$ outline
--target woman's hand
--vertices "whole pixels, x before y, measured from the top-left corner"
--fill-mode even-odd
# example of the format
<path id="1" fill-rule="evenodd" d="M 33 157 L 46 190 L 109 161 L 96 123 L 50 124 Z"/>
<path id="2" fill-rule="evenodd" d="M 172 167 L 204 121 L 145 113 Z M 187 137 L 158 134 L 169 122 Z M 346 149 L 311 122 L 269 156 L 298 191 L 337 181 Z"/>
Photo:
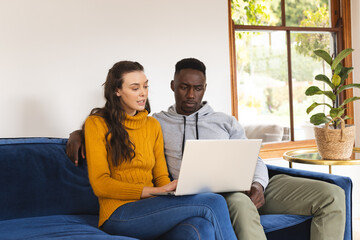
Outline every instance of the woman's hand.
<path id="1" fill-rule="evenodd" d="M 168 184 L 161 187 L 144 187 L 141 196 L 141 198 L 145 198 L 152 197 L 152 195 L 150 194 L 158 193 L 174 191 L 176 189 L 177 185 L 177 180 L 174 180 Z"/>

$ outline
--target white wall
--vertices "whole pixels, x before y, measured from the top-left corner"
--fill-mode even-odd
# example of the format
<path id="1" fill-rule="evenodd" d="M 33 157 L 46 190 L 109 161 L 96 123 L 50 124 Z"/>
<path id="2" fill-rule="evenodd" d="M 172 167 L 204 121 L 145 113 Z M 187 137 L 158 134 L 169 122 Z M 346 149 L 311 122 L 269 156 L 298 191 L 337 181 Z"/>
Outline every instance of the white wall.
<path id="1" fill-rule="evenodd" d="M 208 88 L 204 99 L 208 101 L 219 111 L 231 114 L 230 89 L 230 78 L 228 34 L 227 1 L 191 0 L 139 0 L 135 1 L 123 0 L 0 0 L 0 107 L 1 111 L 0 130 L 0 137 L 42 136 L 67 137 L 71 131 L 78 129 L 92 108 L 104 106 L 102 85 L 108 70 L 118 60 L 136 60 L 143 64 L 150 83 L 150 98 L 153 112 L 165 109 L 174 102 L 172 93 L 169 86 L 173 75 L 175 62 L 186 57 L 195 57 L 203 60 L 207 67 Z"/>
<path id="2" fill-rule="evenodd" d="M 351 11 L 352 37 L 352 46 L 355 50 L 352 55 L 354 71 L 353 69 L 353 81 L 356 83 L 360 83 L 360 18 L 359 14 L 360 10 L 360 4 L 358 0 L 353 0 L 351 1 L 351 5 L 352 13 Z M 356 131 L 356 146 L 360 148 L 360 100 L 359 100 L 354 103 L 355 118 L 355 124 L 357 128 Z M 354 96 L 360 96 L 360 90 L 357 88 L 354 92 Z"/>
<path id="3" fill-rule="evenodd" d="M 360 8 L 360 2 L 357 0 L 351 0 L 351 18 L 352 42 L 352 46 L 355 50 L 352 55 L 354 71 L 353 69 L 353 81 L 356 83 L 360 83 L 360 18 L 359 14 Z M 353 166 L 350 171 L 349 169 L 347 175 L 352 178 L 354 186 L 353 189 L 353 214 L 354 218 L 360 219 L 360 175 L 359 177 L 360 166 Z M 355 145 L 360 148 L 360 99 L 354 103 L 354 110 L 355 114 L 354 119 L 356 127 L 356 140 Z M 354 92 L 354 96 L 360 96 L 360 90 L 356 89 Z M 355 226 L 358 232 L 360 232 L 360 226 Z"/>

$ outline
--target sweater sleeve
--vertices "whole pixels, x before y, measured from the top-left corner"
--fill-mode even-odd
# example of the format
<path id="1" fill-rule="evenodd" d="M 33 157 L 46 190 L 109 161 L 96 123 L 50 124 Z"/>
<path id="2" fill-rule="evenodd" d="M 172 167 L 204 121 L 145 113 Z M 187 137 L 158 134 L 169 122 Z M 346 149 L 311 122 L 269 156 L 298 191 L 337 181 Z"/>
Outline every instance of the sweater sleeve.
<path id="1" fill-rule="evenodd" d="M 109 165 L 107 159 L 107 155 L 105 135 L 107 131 L 107 127 L 104 120 L 100 117 L 96 116 L 89 116 L 85 122 L 85 144 L 88 167 L 88 172 L 90 183 L 95 194 L 98 197 L 110 198 L 124 200 L 139 200 L 144 186 L 140 184 L 132 184 L 119 181 L 111 177 Z"/>
<path id="2" fill-rule="evenodd" d="M 259 156 L 258 158 L 253 179 L 253 182 L 258 182 L 262 185 L 264 189 L 267 187 L 269 180 L 268 171 L 266 166 L 262 159 Z M 230 135 L 230 139 L 247 139 L 244 129 L 240 123 L 233 117 L 232 116 L 232 121 Z"/>
<path id="3" fill-rule="evenodd" d="M 154 183 L 155 186 L 160 187 L 170 183 L 169 175 L 167 166 L 164 154 L 164 147 L 163 136 L 162 132 L 161 127 L 158 121 L 154 119 L 155 125 L 154 130 L 155 128 L 155 143 L 154 147 L 155 165 L 153 169 Z"/>

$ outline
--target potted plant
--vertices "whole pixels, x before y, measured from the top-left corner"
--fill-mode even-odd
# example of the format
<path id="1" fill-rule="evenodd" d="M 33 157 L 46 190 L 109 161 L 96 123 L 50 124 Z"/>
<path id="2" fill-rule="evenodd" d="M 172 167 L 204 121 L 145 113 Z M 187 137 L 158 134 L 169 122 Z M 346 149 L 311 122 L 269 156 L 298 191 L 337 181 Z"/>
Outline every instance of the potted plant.
<path id="1" fill-rule="evenodd" d="M 310 86 L 305 92 L 306 96 L 323 95 L 330 99 L 332 104 L 324 102 L 319 103 L 317 102 L 312 103 L 306 110 L 307 114 L 308 114 L 317 107 L 322 105 L 328 107 L 329 111 L 328 114 L 322 113 L 316 113 L 310 117 L 310 122 L 315 125 L 315 139 L 320 154 L 323 159 L 348 159 L 351 155 L 355 137 L 355 125 L 345 125 L 344 120 L 349 119 L 345 114 L 347 104 L 360 98 L 356 96 L 342 100 L 338 95 L 345 90 L 351 88 L 360 88 L 360 84 L 346 84 L 345 81 L 347 79 L 348 75 L 353 69 L 352 67 L 344 67 L 340 62 L 354 50 L 350 48 L 342 50 L 336 57 L 331 57 L 330 54 L 323 50 L 315 50 L 314 54 L 324 60 L 331 68 L 332 74 L 331 79 L 324 74 L 320 74 L 315 77 L 315 80 L 324 82 L 331 89 L 327 90 L 325 89 L 321 90 L 318 86 Z"/>

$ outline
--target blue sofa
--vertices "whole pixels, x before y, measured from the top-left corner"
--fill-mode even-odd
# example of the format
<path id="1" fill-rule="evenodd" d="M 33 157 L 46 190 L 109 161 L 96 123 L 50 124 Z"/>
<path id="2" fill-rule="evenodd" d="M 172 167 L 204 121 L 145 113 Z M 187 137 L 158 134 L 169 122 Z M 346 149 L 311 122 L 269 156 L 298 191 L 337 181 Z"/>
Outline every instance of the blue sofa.
<path id="1" fill-rule="evenodd" d="M 130 240 L 135 238 L 109 235 L 97 228 L 98 215 L 98 202 L 91 189 L 87 176 L 86 163 L 82 162 L 78 168 L 66 157 L 65 150 L 67 139 L 47 138 L 39 138 L 8 139 L 0 139 L 0 183 L 1 187 L 0 208 L 0 239 L 116 239 Z M 292 239 L 309 239 L 311 217 L 294 215 L 261 215 L 261 222 L 268 238 L 273 240 Z M 285 168 L 268 165 L 270 176 L 281 173 L 309 178 L 318 179 L 336 184 L 343 188 L 346 194 L 347 211 L 346 230 L 344 239 L 348 240 L 352 239 L 351 204 L 352 183 L 349 177 L 345 177 Z"/>

